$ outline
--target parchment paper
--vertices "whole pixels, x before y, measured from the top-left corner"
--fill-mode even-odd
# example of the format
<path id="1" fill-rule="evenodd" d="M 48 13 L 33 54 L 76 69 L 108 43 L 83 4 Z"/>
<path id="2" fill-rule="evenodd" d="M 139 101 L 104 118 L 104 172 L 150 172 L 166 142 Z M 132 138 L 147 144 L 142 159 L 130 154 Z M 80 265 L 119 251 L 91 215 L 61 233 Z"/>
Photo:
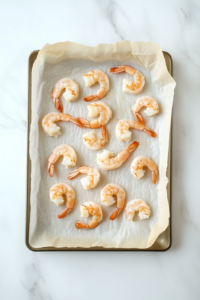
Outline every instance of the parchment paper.
<path id="1" fill-rule="evenodd" d="M 30 138 L 31 176 L 31 205 L 30 228 L 30 246 L 37 247 L 53 246 L 58 247 L 91 247 L 95 246 L 129 248 L 146 248 L 151 246 L 159 235 L 167 228 L 169 221 L 169 207 L 166 188 L 167 182 L 166 175 L 171 115 L 175 82 L 168 72 L 160 46 L 154 43 L 124 41 L 112 45 L 106 44 L 100 44 L 95 47 L 89 47 L 70 42 L 59 43 L 52 45 L 46 44 L 39 53 L 32 70 L 32 118 Z M 61 122 L 57 123 L 61 128 L 62 135 L 57 138 L 47 136 L 42 127 L 42 119 L 46 114 L 56 111 L 51 94 L 56 82 L 63 77 L 68 77 L 80 83 L 80 97 L 75 103 L 67 103 L 65 99 L 61 97 L 65 112 L 75 117 L 83 117 L 89 119 L 87 115 L 87 104 L 82 98 L 95 93 L 99 88 L 98 84 L 90 88 L 85 87 L 83 75 L 94 69 L 100 69 L 108 75 L 110 82 L 110 90 L 103 101 L 109 105 L 113 112 L 113 117 L 107 125 L 109 136 L 109 142 L 100 151 L 92 151 L 83 144 L 82 135 L 92 129 L 80 129 L 71 123 Z M 158 101 L 160 109 L 160 114 L 150 117 L 142 113 L 146 121 L 146 125 L 155 131 L 159 137 L 154 139 L 140 131 L 132 130 L 132 138 L 130 143 L 135 140 L 140 142 L 139 148 L 131 154 L 129 159 L 120 168 L 110 171 L 100 170 L 96 162 L 97 153 L 107 149 L 116 154 L 126 147 L 127 143 L 119 141 L 115 135 L 115 128 L 119 119 L 134 119 L 130 109 L 138 97 L 150 95 Z M 100 204 L 100 191 L 107 183 L 115 183 L 120 185 L 125 189 L 127 196 L 126 201 L 128 202 L 134 199 L 143 199 L 148 203 L 151 209 L 151 217 L 142 221 L 137 215 L 131 223 L 126 220 L 124 210 L 116 220 L 110 221 L 109 216 L 116 206 L 107 207 L 102 205 L 103 213 L 103 220 L 98 227 L 92 230 L 77 230 L 74 225 L 77 220 L 89 222 L 90 218 L 80 219 L 80 205 L 87 201 L 93 201 Z M 64 206 L 58 207 L 50 201 L 49 192 L 52 185 L 62 182 L 67 183 L 74 188 L 76 195 L 76 203 L 72 212 L 61 220 L 56 217 L 63 210 Z M 138 95 L 130 95 L 122 91 L 122 81 L 125 77 L 132 80 L 131 76 L 125 73 L 113 74 L 108 71 L 111 67 L 126 64 L 131 65 L 143 73 L 146 79 L 146 84 L 143 92 Z M 62 144 L 67 144 L 73 147 L 77 153 L 78 158 L 76 167 L 67 170 L 61 163 L 62 158 L 55 164 L 55 176 L 51 179 L 47 172 L 47 161 L 54 148 Z M 152 185 L 150 172 L 146 171 L 145 176 L 138 181 L 130 174 L 130 166 L 133 159 L 140 155 L 144 155 L 154 160 L 159 168 L 159 180 L 156 185 Z M 73 170 L 81 165 L 85 165 L 99 169 L 101 176 L 100 182 L 94 190 L 84 190 L 80 182 L 82 175 L 71 181 L 67 180 L 67 175 Z M 97 129 L 97 135 L 101 137 L 101 129 Z"/>

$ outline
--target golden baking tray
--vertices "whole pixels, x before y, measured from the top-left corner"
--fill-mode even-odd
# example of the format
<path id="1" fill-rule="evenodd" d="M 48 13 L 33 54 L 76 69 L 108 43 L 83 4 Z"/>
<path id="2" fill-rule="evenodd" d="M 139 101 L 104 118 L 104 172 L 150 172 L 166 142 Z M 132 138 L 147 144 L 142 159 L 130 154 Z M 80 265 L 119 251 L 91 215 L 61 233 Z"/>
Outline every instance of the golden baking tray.
<path id="1" fill-rule="evenodd" d="M 171 145 L 172 137 L 171 130 L 170 135 L 169 150 L 168 161 L 167 176 L 169 180 L 167 187 L 168 198 L 170 210 L 170 214 L 169 225 L 166 230 L 162 233 L 160 235 L 155 242 L 151 247 L 146 249 L 130 248 L 107 248 L 99 247 L 83 248 L 79 247 L 75 248 L 63 247 L 59 248 L 53 247 L 48 247 L 34 248 L 30 246 L 29 241 L 29 235 L 30 213 L 31 208 L 30 203 L 31 177 L 31 162 L 29 154 L 29 138 L 31 119 L 31 115 L 32 101 L 31 97 L 32 77 L 32 70 L 33 64 L 37 57 L 39 50 L 36 50 L 31 53 L 29 57 L 28 68 L 28 104 L 27 127 L 27 164 L 26 199 L 26 224 L 25 241 L 26 245 L 30 250 L 35 251 L 156 251 L 160 252 L 168 250 L 171 246 L 172 242 L 172 234 L 171 229 L 172 225 L 171 216 L 171 188 L 172 180 L 171 167 L 172 163 L 171 152 L 172 148 Z M 163 51 L 163 53 L 166 63 L 167 68 L 170 74 L 173 75 L 173 63 L 171 55 L 167 52 Z"/>

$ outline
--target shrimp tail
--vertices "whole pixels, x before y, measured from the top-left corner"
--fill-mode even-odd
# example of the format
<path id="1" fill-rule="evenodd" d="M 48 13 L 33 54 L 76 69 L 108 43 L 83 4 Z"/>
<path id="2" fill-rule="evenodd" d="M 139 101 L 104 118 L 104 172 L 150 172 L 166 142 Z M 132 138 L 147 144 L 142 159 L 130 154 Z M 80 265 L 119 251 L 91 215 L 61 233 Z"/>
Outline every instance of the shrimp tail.
<path id="1" fill-rule="evenodd" d="M 54 175 L 54 165 L 49 162 L 48 165 L 48 172 L 50 177 L 53 177 Z"/>
<path id="2" fill-rule="evenodd" d="M 100 100 L 100 98 L 96 95 L 92 95 L 87 97 L 86 98 L 85 96 L 84 101 L 88 102 L 94 100 Z"/>
<path id="3" fill-rule="evenodd" d="M 79 119 L 77 117 L 77 119 L 73 117 L 70 117 L 70 122 L 74 123 L 76 125 L 81 128 L 83 128 L 83 126 Z"/>
<path id="4" fill-rule="evenodd" d="M 63 212 L 62 213 L 58 215 L 59 220 L 60 219 L 67 215 L 68 213 L 69 215 L 69 212 L 73 209 L 71 208 L 65 208 Z"/>
<path id="5" fill-rule="evenodd" d="M 70 180 L 71 180 L 78 176 L 80 173 L 79 169 L 77 169 L 73 171 L 68 175 L 67 179 L 68 178 Z"/>
<path id="6" fill-rule="evenodd" d="M 129 152 L 129 154 L 133 151 L 139 146 L 139 142 L 135 141 L 129 145 L 125 150 Z"/>
<path id="7" fill-rule="evenodd" d="M 61 102 L 59 98 L 53 98 L 54 104 L 57 110 L 62 113 L 63 111 L 63 107 Z"/>
<path id="8" fill-rule="evenodd" d="M 143 130 L 145 133 L 154 138 L 158 136 L 157 135 L 154 131 L 149 128 L 145 126 Z"/>
<path id="9" fill-rule="evenodd" d="M 110 72 L 113 73 L 118 73 L 126 71 L 125 70 L 125 68 L 120 66 L 116 67 L 110 68 Z"/>
<path id="10" fill-rule="evenodd" d="M 89 229 L 89 225 L 85 223 L 80 222 L 76 222 L 75 225 L 76 228 L 79 229 Z"/>
<path id="11" fill-rule="evenodd" d="M 102 127 L 102 136 L 105 141 L 106 144 L 108 141 L 108 132 L 105 126 L 103 124 Z"/>
<path id="12" fill-rule="evenodd" d="M 77 118 L 77 120 L 81 123 L 82 127 L 90 128 L 90 122 L 89 121 L 85 119 L 80 117 L 81 118 Z"/>
<path id="13" fill-rule="evenodd" d="M 152 179 L 153 184 L 156 184 L 158 177 L 158 171 L 156 170 L 157 171 L 152 171 L 151 179 Z"/>
<path id="14" fill-rule="evenodd" d="M 114 221 L 116 217 L 121 213 L 122 209 L 123 208 L 116 208 L 110 216 L 109 219 L 113 221 L 113 219 Z"/>
<path id="15" fill-rule="evenodd" d="M 138 121 L 144 124 L 145 124 L 145 121 L 141 114 L 137 113 L 139 112 L 134 112 L 135 117 L 139 120 Z"/>

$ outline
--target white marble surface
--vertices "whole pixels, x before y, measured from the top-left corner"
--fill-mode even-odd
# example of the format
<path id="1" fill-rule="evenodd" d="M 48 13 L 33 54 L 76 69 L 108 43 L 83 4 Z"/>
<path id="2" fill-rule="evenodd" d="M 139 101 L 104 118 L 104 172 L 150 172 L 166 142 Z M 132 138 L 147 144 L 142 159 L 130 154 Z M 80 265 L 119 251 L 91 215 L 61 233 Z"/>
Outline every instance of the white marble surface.
<path id="1" fill-rule="evenodd" d="M 0 144 L 1 164 L 0 180 L 1 184 L 0 197 L 0 218 L 1 252 L 0 300 L 19 299 L 97 299 L 155 299 L 186 299 L 198 300 L 200 296 L 200 220 L 199 216 L 200 206 L 198 189 L 200 158 L 199 160 L 200 137 L 199 131 L 200 121 L 200 0 L 133 1 L 129 0 L 117 1 L 95 0 L 51 1 L 37 0 L 33 1 L 9 0 L 0 2 L 0 35 L 1 39 L 0 56 Z M 171 53 L 174 61 L 174 77 L 177 83 L 175 94 L 173 114 L 173 217 L 173 241 L 171 249 L 164 253 L 121 252 L 101 253 L 64 252 L 60 253 L 35 253 L 28 250 L 24 243 L 25 221 L 26 138 L 27 119 L 26 115 L 27 105 L 27 64 L 29 53 L 47 43 L 69 40 L 93 46 L 99 43 L 112 43 L 126 39 L 137 41 L 153 41 L 159 43 L 162 49 Z"/>

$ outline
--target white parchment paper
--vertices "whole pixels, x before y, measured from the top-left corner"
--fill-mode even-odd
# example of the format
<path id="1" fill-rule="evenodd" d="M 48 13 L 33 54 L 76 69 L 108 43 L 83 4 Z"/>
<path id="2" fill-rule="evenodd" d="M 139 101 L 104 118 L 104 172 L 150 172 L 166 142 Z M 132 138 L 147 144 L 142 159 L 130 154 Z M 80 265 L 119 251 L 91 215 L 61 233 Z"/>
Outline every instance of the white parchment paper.
<path id="1" fill-rule="evenodd" d="M 151 246 L 159 235 L 165 230 L 169 222 L 169 208 L 166 189 L 167 181 L 166 175 L 171 117 L 175 82 L 168 72 L 160 46 L 154 43 L 124 41 L 112 45 L 106 44 L 101 44 L 95 47 L 90 47 L 68 42 L 51 45 L 45 45 L 39 53 L 32 70 L 32 117 L 30 139 L 31 175 L 31 205 L 30 228 L 30 245 L 37 248 L 50 246 L 61 247 L 91 247 L 95 246 L 129 248 L 146 248 Z M 42 127 L 42 119 L 46 114 L 56 111 L 51 94 L 56 82 L 61 78 L 68 77 L 78 82 L 80 86 L 80 97 L 75 103 L 67 103 L 65 99 L 61 96 L 64 112 L 76 117 L 82 117 L 87 118 L 87 104 L 82 98 L 95 93 L 99 88 L 99 84 L 87 89 L 84 84 L 83 75 L 94 69 L 100 69 L 108 75 L 110 82 L 110 89 L 103 101 L 110 106 L 113 112 L 113 117 L 107 125 L 109 136 L 109 142 L 100 151 L 92 151 L 85 147 L 82 136 L 91 129 L 80 129 L 71 123 L 61 122 L 56 123 L 61 127 L 62 135 L 57 138 L 47 136 Z M 116 154 L 125 148 L 128 144 L 117 139 L 115 135 L 115 128 L 119 119 L 134 119 L 130 109 L 138 97 L 149 95 L 159 101 L 160 113 L 150 118 L 142 113 L 146 121 L 146 125 L 155 131 L 159 137 L 154 139 L 140 131 L 132 130 L 132 139 L 130 143 L 135 140 L 140 142 L 139 147 L 131 154 L 129 159 L 120 168 L 110 171 L 100 170 L 96 162 L 97 153 L 107 149 Z M 103 212 L 103 219 L 99 226 L 92 230 L 86 230 L 76 229 L 74 225 L 77 220 L 81 220 L 80 216 L 80 205 L 87 201 L 93 201 L 100 204 L 100 191 L 107 183 L 115 183 L 120 185 L 125 189 L 127 196 L 126 201 L 128 202 L 134 199 L 144 199 L 149 205 L 151 209 L 151 217 L 146 220 L 140 220 L 137 215 L 131 223 L 126 220 L 124 210 L 116 220 L 110 221 L 109 216 L 116 206 L 102 206 Z M 72 212 L 63 219 L 58 219 L 57 216 L 65 207 L 57 207 L 50 201 L 49 192 L 52 185 L 63 182 L 70 184 L 76 192 L 76 203 Z M 143 92 L 138 95 L 130 95 L 122 92 L 122 81 L 125 77 L 132 80 L 131 76 L 125 73 L 113 74 L 108 71 L 111 67 L 127 64 L 132 66 L 143 73 L 146 79 L 146 84 Z M 47 161 L 54 148 L 62 144 L 67 144 L 73 147 L 77 153 L 78 158 L 76 167 L 67 170 L 61 163 L 62 158 L 55 164 L 55 176 L 51 179 L 47 172 Z M 146 171 L 145 176 L 138 181 L 130 174 L 130 166 L 133 159 L 140 155 L 148 156 L 159 166 L 159 180 L 156 185 L 152 185 L 150 172 Z M 83 174 L 72 181 L 67 180 L 67 175 L 73 170 L 82 165 L 87 165 L 93 168 L 98 168 L 101 174 L 100 182 L 94 190 L 84 190 L 79 182 Z M 101 137 L 101 129 L 97 129 L 97 135 Z M 82 220 L 89 223 L 89 218 Z"/>

